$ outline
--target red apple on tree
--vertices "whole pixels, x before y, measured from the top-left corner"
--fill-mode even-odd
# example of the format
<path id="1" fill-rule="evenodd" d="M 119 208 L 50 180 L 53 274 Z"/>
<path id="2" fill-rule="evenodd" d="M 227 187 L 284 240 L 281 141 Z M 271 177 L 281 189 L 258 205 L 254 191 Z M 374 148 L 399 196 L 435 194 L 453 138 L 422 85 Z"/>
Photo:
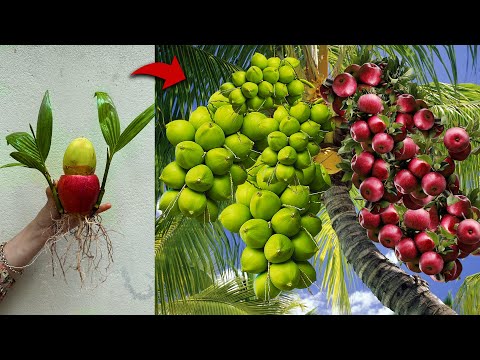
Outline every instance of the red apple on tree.
<path id="1" fill-rule="evenodd" d="M 456 235 L 459 241 L 465 244 L 470 245 L 480 242 L 480 224 L 476 221 L 472 219 L 467 219 L 460 222 L 458 226 Z"/>
<path id="2" fill-rule="evenodd" d="M 407 160 L 412 158 L 416 155 L 417 151 L 417 146 L 413 140 L 410 137 L 406 137 L 403 141 L 402 147 L 399 149 L 395 150 L 394 154 L 396 159 L 399 160 Z"/>
<path id="3" fill-rule="evenodd" d="M 380 154 L 384 154 L 389 152 L 393 150 L 394 146 L 394 141 L 392 137 L 388 134 L 384 133 L 379 133 L 375 134 L 372 140 L 372 147 L 374 151 Z"/>
<path id="4" fill-rule="evenodd" d="M 415 111 L 417 107 L 417 105 L 414 97 L 410 94 L 402 94 L 397 97 L 397 103 L 396 101 L 397 108 L 400 113 L 410 113 Z"/>
<path id="5" fill-rule="evenodd" d="M 365 84 L 372 86 L 376 86 L 380 83 L 382 74 L 382 70 L 375 64 L 371 63 L 364 63 L 360 68 L 357 73 L 357 74 L 359 81 Z"/>
<path id="6" fill-rule="evenodd" d="M 455 202 L 448 205 L 448 198 L 447 201 L 447 205 L 446 209 L 448 213 L 454 216 L 462 218 L 467 216 L 471 207 L 471 203 L 470 201 L 466 196 L 462 195 L 454 195 L 454 200 Z"/>
<path id="7" fill-rule="evenodd" d="M 397 258 L 403 262 L 407 262 L 416 259 L 419 254 L 414 242 L 411 238 L 404 238 L 396 245 L 395 250 L 395 254 Z"/>
<path id="8" fill-rule="evenodd" d="M 449 152 L 450 157 L 454 160 L 460 161 L 464 161 L 470 155 L 472 148 L 471 149 L 471 144 L 468 144 L 467 148 L 459 152 L 455 153 Z"/>
<path id="9" fill-rule="evenodd" d="M 352 95 L 356 92 L 357 87 L 357 83 L 355 79 L 351 74 L 347 73 L 343 73 L 336 76 L 333 82 L 332 88 L 336 95 L 340 97 L 348 97 Z"/>
<path id="10" fill-rule="evenodd" d="M 380 229 L 379 233 L 378 238 L 381 244 L 386 247 L 392 249 L 399 243 L 403 236 L 403 232 L 402 231 L 398 226 L 391 224 L 387 224 Z"/>
<path id="11" fill-rule="evenodd" d="M 423 231 L 415 235 L 414 240 L 416 246 L 418 250 L 422 253 L 428 252 L 429 251 L 433 251 L 435 247 L 435 243 L 432 239 L 426 232 Z"/>
<path id="12" fill-rule="evenodd" d="M 430 110 L 426 109 L 421 109 L 414 114 L 413 119 L 415 125 L 418 129 L 423 130 L 428 130 L 432 128 L 434 124 L 435 120 L 433 113 Z"/>
<path id="13" fill-rule="evenodd" d="M 409 270 L 416 273 L 421 273 L 422 271 L 420 269 L 419 264 L 419 260 L 414 261 L 406 262 L 406 265 Z"/>
<path id="14" fill-rule="evenodd" d="M 342 110 L 343 104 L 343 100 L 345 100 L 345 98 L 341 97 L 335 97 L 332 104 L 332 108 L 336 114 L 340 116 L 344 116 L 346 112 L 346 110 Z"/>
<path id="15" fill-rule="evenodd" d="M 424 253 L 421 255 L 419 264 L 421 271 L 428 275 L 435 275 L 441 272 L 444 266 L 444 262 L 441 256 L 437 253 L 433 251 L 429 251 Z"/>
<path id="16" fill-rule="evenodd" d="M 444 254 L 441 254 L 445 262 L 453 261 L 458 258 L 459 253 L 459 249 L 457 245 L 455 244 L 451 244 L 453 245 L 450 245 Z"/>
<path id="17" fill-rule="evenodd" d="M 389 176 L 389 167 L 388 163 L 384 160 L 380 158 L 376 159 L 375 160 L 372 167 L 371 174 L 372 176 L 377 178 L 382 181 L 387 180 Z"/>
<path id="18" fill-rule="evenodd" d="M 454 127 L 447 130 L 444 137 L 444 144 L 447 149 L 449 153 L 458 153 L 466 149 L 470 143 L 470 139 L 468 133 L 462 128 L 458 127 Z"/>
<path id="19" fill-rule="evenodd" d="M 430 164 L 427 162 L 416 157 L 415 157 L 410 160 L 410 161 L 408 165 L 408 170 L 418 178 L 420 179 L 424 176 L 430 172 L 431 168 Z"/>
<path id="20" fill-rule="evenodd" d="M 351 166 L 352 170 L 356 173 L 361 176 L 367 176 L 371 173 L 375 158 L 373 154 L 367 152 L 363 152 L 358 155 L 354 155 L 352 159 Z"/>
<path id="21" fill-rule="evenodd" d="M 455 170 L 455 164 L 451 157 L 448 156 L 442 161 L 447 163 L 446 167 L 443 170 L 439 171 L 439 173 L 446 177 L 446 178 L 453 174 Z"/>
<path id="22" fill-rule="evenodd" d="M 377 115 L 372 115 L 367 121 L 370 130 L 373 134 L 382 133 L 386 130 L 386 125 L 384 121 Z"/>
<path id="23" fill-rule="evenodd" d="M 385 189 L 383 198 L 381 199 L 387 201 L 390 203 L 397 203 L 401 200 L 403 195 L 400 193 L 399 192 L 395 193 L 391 192 L 386 189 Z M 392 189 L 391 191 L 393 191 Z"/>
<path id="24" fill-rule="evenodd" d="M 411 195 L 412 194 L 404 194 L 402 198 L 403 205 L 408 209 L 414 210 L 421 209 L 423 206 L 419 204 L 416 203 Z"/>
<path id="25" fill-rule="evenodd" d="M 407 113 L 399 113 L 396 115 L 395 122 L 400 123 L 405 125 L 407 131 L 412 131 L 414 127 L 414 123 L 412 115 L 411 115 Z"/>
<path id="26" fill-rule="evenodd" d="M 367 232 L 367 237 L 371 240 L 378 243 L 379 241 L 378 237 L 379 233 L 379 229 L 368 229 Z"/>
<path id="27" fill-rule="evenodd" d="M 450 214 L 445 214 L 441 219 L 440 224 L 442 227 L 450 233 L 455 235 L 456 234 L 456 230 L 455 226 L 461 221 L 458 218 Z"/>
<path id="28" fill-rule="evenodd" d="M 358 120 L 351 126 L 350 131 L 351 137 L 357 142 L 364 142 L 369 140 L 371 136 L 371 133 L 369 128 L 367 122 L 366 122 L 362 120 Z"/>
<path id="29" fill-rule="evenodd" d="M 397 191 L 402 193 L 403 194 L 408 194 L 415 190 L 416 189 L 418 185 L 418 181 L 416 177 L 408 170 L 406 169 L 402 169 L 395 175 L 394 180 L 394 184 Z"/>
<path id="30" fill-rule="evenodd" d="M 348 73 L 356 78 L 359 75 L 357 74 L 360 68 L 360 65 L 356 64 L 352 64 L 348 66 L 347 66 L 344 71 L 346 73 Z"/>
<path id="31" fill-rule="evenodd" d="M 378 179 L 373 177 L 369 177 L 362 182 L 359 189 L 362 196 L 365 200 L 372 202 L 376 202 L 380 200 L 383 196 L 384 192 L 384 187 L 382 182 Z"/>
<path id="32" fill-rule="evenodd" d="M 379 227 L 381 219 L 379 214 L 375 214 L 370 212 L 368 209 L 364 208 L 359 212 L 359 222 L 362 227 L 368 230 L 369 229 L 374 229 Z"/>
<path id="33" fill-rule="evenodd" d="M 383 103 L 381 99 L 381 98 L 374 94 L 364 94 L 359 97 L 357 104 L 360 111 L 363 112 L 370 114 L 376 114 L 380 113 L 384 110 Z"/>
<path id="34" fill-rule="evenodd" d="M 424 175 L 421 181 L 421 185 L 424 192 L 429 195 L 433 196 L 437 196 L 443 192 L 446 188 L 446 181 L 444 176 L 439 173 L 435 172 L 429 172 L 428 174 Z"/>
<path id="35" fill-rule="evenodd" d="M 430 217 L 429 212 L 422 208 L 422 209 L 413 210 L 409 209 L 404 213 L 403 220 L 403 224 L 407 227 L 411 229 L 422 231 L 428 228 L 430 221 Z"/>
<path id="36" fill-rule="evenodd" d="M 398 224 L 399 220 L 399 215 L 395 208 L 393 204 L 391 204 L 381 212 L 380 213 L 380 217 L 383 224 L 394 224 L 394 225 Z"/>

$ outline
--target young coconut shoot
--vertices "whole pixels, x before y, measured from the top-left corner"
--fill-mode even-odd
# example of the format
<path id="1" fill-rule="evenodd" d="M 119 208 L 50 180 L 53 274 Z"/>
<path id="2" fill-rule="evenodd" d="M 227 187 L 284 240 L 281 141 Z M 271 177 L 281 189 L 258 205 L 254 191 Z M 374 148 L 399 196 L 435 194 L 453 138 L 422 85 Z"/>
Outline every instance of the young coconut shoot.
<path id="1" fill-rule="evenodd" d="M 44 175 L 51 190 L 60 217 L 54 221 L 53 235 L 46 244 L 50 249 L 52 257 L 52 269 L 57 259 L 65 279 L 65 269 L 72 268 L 78 272 L 82 285 L 87 275 L 100 274 L 103 282 L 106 278 L 107 271 L 113 259 L 113 248 L 107 231 L 102 224 L 102 219 L 97 213 L 103 198 L 108 175 L 113 155 L 127 145 L 150 121 L 154 115 L 154 104 L 149 107 L 132 121 L 123 132 L 120 132 L 120 122 L 115 106 L 108 94 L 101 92 L 96 93 L 99 121 L 101 130 L 108 147 L 106 164 L 101 186 L 95 173 L 96 165 L 96 154 L 92 143 L 87 138 L 77 138 L 70 143 L 65 152 L 63 162 L 64 175 L 55 183 L 47 169 L 46 162 L 51 145 L 53 122 L 52 111 L 48 91 L 44 95 L 38 116 L 36 133 L 30 124 L 31 134 L 24 132 L 11 133 L 6 137 L 7 143 L 17 150 L 9 155 L 18 162 L 5 165 L 0 168 L 19 166 L 37 169 Z M 57 242 L 61 239 L 67 240 L 66 250 L 60 255 L 57 249 Z M 108 263 L 103 268 L 103 273 L 99 267 L 103 259 Z M 74 259 L 72 264 L 67 262 L 72 254 Z"/>

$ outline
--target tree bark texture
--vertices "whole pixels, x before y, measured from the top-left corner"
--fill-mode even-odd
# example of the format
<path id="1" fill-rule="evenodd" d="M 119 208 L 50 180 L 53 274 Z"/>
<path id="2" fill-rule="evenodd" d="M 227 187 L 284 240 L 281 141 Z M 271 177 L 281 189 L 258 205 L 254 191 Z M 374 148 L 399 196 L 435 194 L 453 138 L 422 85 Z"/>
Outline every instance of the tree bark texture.
<path id="1" fill-rule="evenodd" d="M 341 244 L 342 250 L 348 261 L 352 265 L 354 270 L 366 286 L 370 288 L 379 301 L 397 314 L 420 315 L 453 315 L 457 314 L 430 291 L 426 282 L 418 277 L 409 275 L 392 263 L 381 253 L 367 236 L 365 231 L 358 222 L 354 205 L 351 200 L 346 186 L 332 186 L 324 195 L 325 206 L 331 219 L 333 228 L 336 232 Z"/>

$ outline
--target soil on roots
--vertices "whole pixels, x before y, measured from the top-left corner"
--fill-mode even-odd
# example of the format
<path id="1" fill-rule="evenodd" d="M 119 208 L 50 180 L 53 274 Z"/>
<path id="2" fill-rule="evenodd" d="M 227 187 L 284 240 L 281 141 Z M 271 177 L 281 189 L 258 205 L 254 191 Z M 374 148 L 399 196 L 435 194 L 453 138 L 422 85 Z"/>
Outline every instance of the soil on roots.
<path id="1" fill-rule="evenodd" d="M 84 216 L 77 214 L 64 214 L 60 219 L 56 219 L 53 228 L 53 234 L 47 242 L 46 247 L 50 250 L 53 276 L 55 276 L 55 267 L 58 265 L 66 282 L 66 272 L 70 269 L 76 270 L 80 278 L 82 287 L 86 283 L 97 285 L 105 281 L 107 277 L 109 268 L 113 261 L 113 249 L 111 240 L 107 231 L 102 224 L 102 219 L 100 215 L 88 216 Z"/>

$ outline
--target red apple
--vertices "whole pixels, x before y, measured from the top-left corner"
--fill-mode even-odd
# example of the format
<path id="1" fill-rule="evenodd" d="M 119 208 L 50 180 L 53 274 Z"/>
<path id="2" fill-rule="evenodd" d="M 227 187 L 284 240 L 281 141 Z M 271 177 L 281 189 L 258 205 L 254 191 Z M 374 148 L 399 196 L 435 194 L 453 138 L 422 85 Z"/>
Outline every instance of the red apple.
<path id="1" fill-rule="evenodd" d="M 343 104 L 343 100 L 346 98 L 340 97 L 335 97 L 332 104 L 332 108 L 336 114 L 340 116 L 344 116 L 346 112 L 346 110 L 342 110 Z"/>
<path id="2" fill-rule="evenodd" d="M 476 221 L 472 219 L 467 219 L 460 222 L 457 230 L 457 234 L 458 241 L 468 245 L 477 244 L 480 240 L 480 224 Z"/>
<path id="3" fill-rule="evenodd" d="M 424 209 L 420 209 L 414 210 L 409 209 L 404 213 L 403 220 L 403 224 L 408 228 L 421 231 L 427 229 L 430 223 L 430 216 L 428 212 Z"/>
<path id="4" fill-rule="evenodd" d="M 454 276 L 448 281 L 452 281 L 455 280 L 461 275 L 463 268 L 462 264 L 461 263 L 458 259 L 455 259 L 455 265 L 456 270 Z"/>
<path id="5" fill-rule="evenodd" d="M 98 177 L 95 175 L 62 175 L 59 180 L 57 186 L 59 198 L 62 205 L 66 213 L 76 213 L 86 215 L 90 213 L 96 202 L 100 191 L 100 186 Z"/>
<path id="6" fill-rule="evenodd" d="M 434 172 L 430 172 L 424 176 L 421 181 L 422 190 L 427 194 L 433 196 L 437 196 L 441 194 L 446 188 L 446 181 L 444 176 L 439 173 Z"/>
<path id="7" fill-rule="evenodd" d="M 437 253 L 433 251 L 429 251 L 424 253 L 421 255 L 419 264 L 421 271 L 428 275 L 435 275 L 441 272 L 444 266 L 444 262 L 441 256 Z"/>
<path id="8" fill-rule="evenodd" d="M 396 130 L 397 134 L 393 135 L 393 138 L 395 142 L 399 142 L 404 140 L 407 136 L 407 129 L 406 125 L 402 123 L 403 125 L 401 128 L 397 129 Z M 401 123 L 400 122 L 396 120 L 397 123 Z"/>
<path id="9" fill-rule="evenodd" d="M 466 149 L 456 153 L 449 152 L 450 157 L 454 160 L 460 161 L 464 161 L 470 155 L 472 148 L 471 149 L 471 144 L 468 144 Z"/>
<path id="10" fill-rule="evenodd" d="M 376 86 L 380 83 L 382 74 L 382 70 L 375 64 L 371 63 L 364 63 L 360 68 L 357 73 L 357 74 L 359 81 L 365 84 L 372 86 Z"/>
<path id="11" fill-rule="evenodd" d="M 336 95 L 340 97 L 348 97 L 352 95 L 356 92 L 357 87 L 357 83 L 355 79 L 351 74 L 347 73 L 343 73 L 336 76 L 333 83 L 332 88 Z"/>
<path id="12" fill-rule="evenodd" d="M 446 167 L 443 170 L 439 171 L 439 173 L 446 177 L 446 178 L 453 174 L 455 170 L 455 164 L 451 157 L 447 157 L 442 161 L 447 163 Z"/>
<path id="13" fill-rule="evenodd" d="M 417 201 L 415 200 L 422 200 L 428 198 L 434 198 L 425 193 L 421 187 L 422 186 L 420 186 L 410 193 L 410 194 L 415 202 Z M 422 204 L 422 202 L 417 202 L 420 204 Z"/>
<path id="14" fill-rule="evenodd" d="M 418 178 L 420 179 L 425 175 L 430 172 L 431 168 L 430 164 L 427 162 L 418 158 L 414 157 L 410 161 L 408 165 L 408 170 Z"/>
<path id="15" fill-rule="evenodd" d="M 403 194 L 408 194 L 415 190 L 416 189 L 418 185 L 418 181 L 414 175 L 408 170 L 406 169 L 402 169 L 395 175 L 394 180 L 394 184 L 397 191 L 402 193 Z"/>
<path id="16" fill-rule="evenodd" d="M 460 251 L 457 259 L 462 259 L 467 257 L 471 254 L 467 252 Z M 468 245 L 463 245 L 466 246 Z"/>
<path id="17" fill-rule="evenodd" d="M 376 115 L 372 115 L 367 121 L 370 130 L 373 134 L 382 133 L 386 130 L 386 125 L 384 121 L 378 116 Z"/>
<path id="18" fill-rule="evenodd" d="M 411 195 L 412 194 L 404 194 L 402 198 L 402 201 L 404 205 L 407 209 L 415 210 L 420 209 L 424 206 L 421 205 L 416 203 Z"/>
<path id="19" fill-rule="evenodd" d="M 460 221 L 458 218 L 450 214 L 445 214 L 441 219 L 440 224 L 442 227 L 450 233 L 455 235 L 456 231 L 455 227 Z"/>
<path id="20" fill-rule="evenodd" d="M 403 236 L 403 232 L 402 231 L 398 226 L 391 224 L 387 224 L 380 229 L 379 233 L 378 238 L 381 244 L 386 247 L 392 249 L 399 243 Z"/>
<path id="21" fill-rule="evenodd" d="M 427 233 L 423 231 L 415 235 L 414 240 L 416 246 L 418 250 L 422 253 L 428 252 L 429 251 L 433 251 L 435 247 L 435 243 Z"/>
<path id="22" fill-rule="evenodd" d="M 414 114 L 413 119 L 415 125 L 418 129 L 423 130 L 428 130 L 432 128 L 434 124 L 435 120 L 433 113 L 430 110 L 426 109 L 421 109 Z"/>
<path id="23" fill-rule="evenodd" d="M 363 152 L 358 155 L 354 155 L 352 159 L 351 166 L 351 167 L 353 171 L 361 176 L 368 176 L 372 170 L 372 169 L 375 159 L 374 155 L 368 152 Z"/>
<path id="24" fill-rule="evenodd" d="M 448 250 L 445 254 L 441 254 L 445 262 L 453 261 L 458 258 L 459 253 L 459 249 L 457 245 L 455 244 L 449 246 L 449 252 Z"/>
<path id="25" fill-rule="evenodd" d="M 399 220 L 399 215 L 395 208 L 393 204 L 390 204 L 387 208 L 383 209 L 384 210 L 380 213 L 380 217 L 383 224 L 394 224 L 394 225 L 398 224 Z"/>
<path id="26" fill-rule="evenodd" d="M 412 158 L 416 155 L 417 151 L 417 146 L 413 140 L 409 137 L 406 137 L 403 141 L 403 146 L 399 149 L 394 151 L 395 158 L 398 160 L 407 160 Z"/>
<path id="27" fill-rule="evenodd" d="M 321 97 L 326 101 L 324 102 L 330 103 L 329 96 L 330 95 L 333 93 L 332 88 L 323 84 L 320 87 L 320 93 Z"/>
<path id="28" fill-rule="evenodd" d="M 461 253 L 468 254 L 469 254 L 480 248 L 480 242 L 473 244 L 467 244 L 460 242 L 457 243 L 458 247 L 461 252 L 460 251 L 458 258 L 462 258 L 461 255 Z M 462 256 L 465 257 L 467 256 Z"/>
<path id="29" fill-rule="evenodd" d="M 411 197 L 412 201 L 413 201 L 417 204 L 423 207 L 424 207 L 436 198 L 432 196 L 428 196 L 422 199 L 415 198 L 413 195 L 413 192 L 409 194 Z"/>
<path id="30" fill-rule="evenodd" d="M 378 236 L 379 234 L 379 229 L 368 229 L 367 232 L 367 237 L 374 242 L 379 242 Z"/>
<path id="31" fill-rule="evenodd" d="M 409 270 L 416 273 L 421 273 L 421 271 L 419 266 L 419 262 L 418 260 L 416 261 L 407 262 L 406 265 Z"/>
<path id="32" fill-rule="evenodd" d="M 380 215 L 378 214 L 371 213 L 368 209 L 364 208 L 359 212 L 359 222 L 362 227 L 368 230 L 369 229 L 374 229 L 379 227 L 380 223 Z"/>
<path id="33" fill-rule="evenodd" d="M 414 260 L 418 255 L 418 251 L 413 240 L 410 238 L 404 238 L 396 245 L 395 250 L 395 254 L 397 258 L 403 262 L 408 262 Z"/>
<path id="34" fill-rule="evenodd" d="M 404 124 L 406 128 L 408 131 L 412 131 L 414 126 L 413 116 L 407 113 L 398 113 L 396 116 L 395 122 L 399 123 Z"/>
<path id="35" fill-rule="evenodd" d="M 368 113 L 371 114 L 376 114 L 380 113 L 384 110 L 383 103 L 381 99 L 381 98 L 374 94 L 364 94 L 359 97 L 358 102 L 358 109 L 362 112 Z"/>
<path id="36" fill-rule="evenodd" d="M 400 113 L 410 113 L 415 111 L 417 106 L 416 103 L 415 99 L 412 95 L 408 94 L 402 94 L 397 97 L 397 103 L 396 101 L 397 108 Z"/>
<path id="37" fill-rule="evenodd" d="M 351 75 L 355 77 L 357 77 L 358 74 L 357 74 L 360 68 L 360 65 L 356 64 L 352 64 L 348 66 L 347 66 L 344 71 L 345 73 L 349 73 Z"/>
<path id="38" fill-rule="evenodd" d="M 466 149 L 470 142 L 470 138 L 467 132 L 462 128 L 458 127 L 454 127 L 447 130 L 444 137 L 444 144 L 447 149 L 449 153 L 457 153 L 461 152 Z"/>
<path id="39" fill-rule="evenodd" d="M 368 201 L 375 202 L 379 201 L 383 197 L 384 191 L 384 187 L 382 182 L 378 179 L 373 177 L 369 177 L 362 182 L 359 189 L 361 194 L 364 199 Z"/>
<path id="40" fill-rule="evenodd" d="M 398 203 L 402 198 L 402 194 L 398 192 L 396 194 L 392 192 L 390 192 L 385 189 L 383 198 L 381 199 L 387 201 L 390 203 Z"/>
<path id="41" fill-rule="evenodd" d="M 358 190 L 361 184 L 364 179 L 364 177 L 359 175 L 359 174 L 354 172 L 351 180 L 353 185 L 354 185 Z"/>
<path id="42" fill-rule="evenodd" d="M 449 176 L 447 182 L 447 189 L 453 193 L 451 194 L 457 195 L 459 192 L 459 186 L 460 186 L 459 182 L 459 178 L 457 174 L 453 174 Z"/>
<path id="43" fill-rule="evenodd" d="M 417 110 L 424 109 L 424 108 L 427 109 L 429 108 L 427 104 L 424 100 L 420 99 L 418 99 L 416 100 Z"/>
<path id="44" fill-rule="evenodd" d="M 372 176 L 377 178 L 382 181 L 387 180 L 389 176 L 389 167 L 388 163 L 384 160 L 380 158 L 376 159 L 373 164 L 371 174 Z"/>
<path id="45" fill-rule="evenodd" d="M 463 195 L 454 195 L 454 196 L 457 200 L 458 201 L 453 204 L 449 205 L 447 205 L 446 209 L 448 213 L 452 215 L 457 217 L 462 218 L 467 216 L 471 207 L 471 203 L 469 199 L 467 197 Z"/>
<path id="46" fill-rule="evenodd" d="M 430 224 L 428 229 L 432 231 L 435 231 L 440 223 L 439 215 L 438 214 L 437 208 L 434 204 L 428 211 L 429 211 L 430 219 Z"/>
<path id="47" fill-rule="evenodd" d="M 448 262 L 444 260 L 444 266 L 441 273 L 444 276 L 445 282 L 452 281 L 454 278 L 457 271 L 455 261 L 448 261 Z"/>
<path id="48" fill-rule="evenodd" d="M 384 154 L 389 152 L 393 150 L 394 146 L 394 141 L 392 137 L 388 134 L 384 133 L 379 133 L 375 134 L 372 140 L 372 147 L 374 151 L 380 154 Z"/>
<path id="49" fill-rule="evenodd" d="M 362 120 L 358 120 L 351 126 L 350 131 L 351 137 L 357 142 L 362 142 L 367 141 L 370 139 L 371 133 L 369 128 L 367 122 L 366 122 Z"/>

